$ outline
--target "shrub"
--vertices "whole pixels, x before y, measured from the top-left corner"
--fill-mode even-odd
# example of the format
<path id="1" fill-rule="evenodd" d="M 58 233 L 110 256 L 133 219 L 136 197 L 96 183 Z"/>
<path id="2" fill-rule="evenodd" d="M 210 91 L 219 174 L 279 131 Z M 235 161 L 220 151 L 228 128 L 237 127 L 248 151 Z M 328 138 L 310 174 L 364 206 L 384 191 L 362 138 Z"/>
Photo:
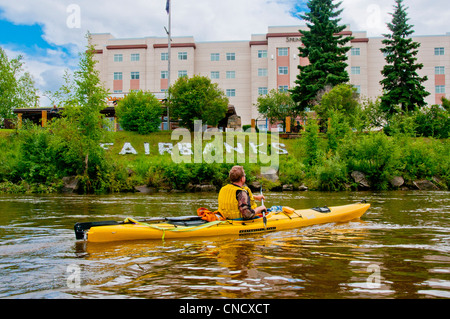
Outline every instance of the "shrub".
<path id="1" fill-rule="evenodd" d="M 355 171 L 359 171 L 364 172 L 371 186 L 376 189 L 387 189 L 389 180 L 395 173 L 398 166 L 399 151 L 398 148 L 392 139 L 381 133 L 372 133 L 359 138 L 355 137 L 347 140 L 339 150 L 343 160 L 347 163 L 348 172 Z"/>
<path id="2" fill-rule="evenodd" d="M 318 186 L 319 190 L 326 191 L 339 191 L 345 189 L 345 184 L 348 179 L 347 168 L 345 163 L 340 160 L 339 156 L 334 156 L 325 160 L 322 166 L 318 166 L 316 169 L 316 177 L 318 181 Z"/>
<path id="3" fill-rule="evenodd" d="M 163 112 L 161 103 L 152 93 L 148 92 L 139 91 L 137 92 L 132 92 L 125 97 L 117 106 L 116 111 L 120 124 L 125 131 L 134 131 L 144 135 L 149 133 L 158 131 L 160 129 L 162 112 Z"/>

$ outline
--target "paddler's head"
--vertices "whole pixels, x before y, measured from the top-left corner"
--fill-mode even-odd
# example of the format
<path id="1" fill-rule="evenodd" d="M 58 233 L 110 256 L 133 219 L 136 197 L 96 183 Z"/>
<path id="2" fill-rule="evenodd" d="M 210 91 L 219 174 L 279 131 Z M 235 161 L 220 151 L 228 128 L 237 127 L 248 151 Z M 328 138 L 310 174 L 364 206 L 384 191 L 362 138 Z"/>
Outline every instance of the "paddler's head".
<path id="1" fill-rule="evenodd" d="M 243 186 L 245 184 L 246 178 L 245 172 L 243 167 L 241 166 L 234 166 L 230 171 L 229 176 L 231 183 L 235 184 L 239 186 Z"/>

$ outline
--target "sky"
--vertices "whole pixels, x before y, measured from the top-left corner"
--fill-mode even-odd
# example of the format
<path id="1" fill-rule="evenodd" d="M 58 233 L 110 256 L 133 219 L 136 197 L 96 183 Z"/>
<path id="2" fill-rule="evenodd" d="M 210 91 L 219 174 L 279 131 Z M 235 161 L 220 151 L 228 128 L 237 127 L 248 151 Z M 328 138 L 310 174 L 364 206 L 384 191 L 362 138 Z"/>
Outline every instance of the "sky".
<path id="1" fill-rule="evenodd" d="M 109 33 L 118 38 L 136 38 L 149 36 L 166 37 L 164 27 L 168 25 L 168 16 L 166 10 L 166 0 L 0 0 L 0 45 L 11 59 L 20 55 L 24 56 L 25 67 L 32 75 L 40 92 L 55 91 L 63 84 L 62 78 L 66 70 L 72 71 L 77 68 L 79 52 L 86 50 L 86 33 Z M 307 10 L 307 0 L 172 0 L 172 36 L 193 36 L 196 41 L 250 40 L 252 34 L 266 34 L 268 26 L 302 26 L 306 23 L 298 16 Z M 369 37 L 381 36 L 387 32 L 386 23 L 390 22 L 395 0 L 342 0 L 341 24 L 349 24 L 353 31 L 366 31 Z M 441 35 L 450 32 L 450 7 L 445 0 L 404 0 L 405 4 L 408 8 L 409 23 L 414 25 L 415 35 Z M 51 101 L 41 93 L 41 106 L 51 105 Z"/>

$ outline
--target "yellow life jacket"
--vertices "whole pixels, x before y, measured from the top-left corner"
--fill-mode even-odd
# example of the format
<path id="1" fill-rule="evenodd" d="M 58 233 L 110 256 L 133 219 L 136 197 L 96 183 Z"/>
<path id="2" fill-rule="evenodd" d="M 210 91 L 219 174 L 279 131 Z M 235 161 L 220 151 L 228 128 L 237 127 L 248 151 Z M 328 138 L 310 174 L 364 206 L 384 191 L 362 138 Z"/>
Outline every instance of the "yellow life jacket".
<path id="1" fill-rule="evenodd" d="M 218 211 L 226 218 L 230 219 L 234 219 L 243 218 L 239 210 L 239 205 L 236 196 L 237 191 L 240 190 L 246 191 L 249 195 L 250 199 L 251 208 L 254 209 L 257 207 L 254 197 L 251 191 L 248 187 L 244 186 L 242 188 L 233 184 L 228 184 L 221 189 L 219 193 L 218 200 Z"/>

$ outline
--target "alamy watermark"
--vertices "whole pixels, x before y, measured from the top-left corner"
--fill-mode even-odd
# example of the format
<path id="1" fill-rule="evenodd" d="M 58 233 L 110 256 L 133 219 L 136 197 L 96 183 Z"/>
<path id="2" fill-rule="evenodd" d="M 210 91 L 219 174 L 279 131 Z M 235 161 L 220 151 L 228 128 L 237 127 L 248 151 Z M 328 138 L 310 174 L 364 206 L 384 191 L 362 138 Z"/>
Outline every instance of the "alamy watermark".
<path id="1" fill-rule="evenodd" d="M 66 26 L 71 29 L 77 29 L 81 28 L 81 9 L 79 5 L 77 4 L 71 4 L 66 7 L 66 12 L 68 15 L 66 21 Z"/>
<path id="2" fill-rule="evenodd" d="M 376 264 L 372 264 L 367 267 L 367 272 L 370 273 L 370 274 L 366 280 L 367 288 L 372 289 L 379 289 L 381 286 L 381 273 L 380 266 Z"/>
<path id="3" fill-rule="evenodd" d="M 67 266 L 66 271 L 68 275 L 67 278 L 66 283 L 68 288 L 72 290 L 80 290 L 81 288 L 81 270 L 80 266 L 75 264 L 72 264 Z"/>

